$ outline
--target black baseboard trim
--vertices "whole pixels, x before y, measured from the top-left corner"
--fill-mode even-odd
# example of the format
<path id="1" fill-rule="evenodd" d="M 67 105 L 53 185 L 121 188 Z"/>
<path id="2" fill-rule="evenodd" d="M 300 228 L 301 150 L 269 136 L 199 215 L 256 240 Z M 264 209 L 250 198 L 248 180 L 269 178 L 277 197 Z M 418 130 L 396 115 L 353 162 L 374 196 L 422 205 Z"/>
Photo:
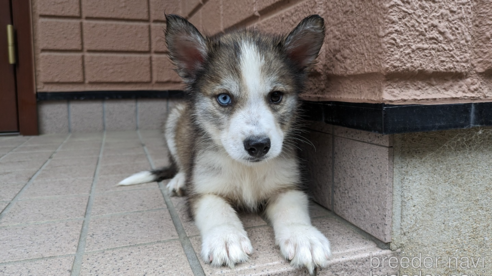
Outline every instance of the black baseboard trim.
<path id="1" fill-rule="evenodd" d="M 396 105 L 340 102 L 313 102 L 305 101 L 303 105 L 304 113 L 308 120 L 319 121 L 335 125 L 382 134 L 390 134 L 433 131 L 455 129 L 464 129 L 479 126 L 492 126 L 492 102 L 432 105 Z M 185 93 L 180 90 L 136 90 L 132 91 L 85 91 L 63 92 L 37 92 L 37 101 L 84 100 L 141 99 L 179 99 L 185 97 Z"/>
<path id="2" fill-rule="evenodd" d="M 463 129 L 480 126 L 492 126 L 492 102 L 480 103 L 447 104 L 439 105 L 396 105 L 357 103 L 334 102 L 304 102 L 304 109 L 309 120 L 322 121 L 329 124 L 351 128 L 383 134 L 391 134 L 434 131 L 456 129 Z"/>
<path id="3" fill-rule="evenodd" d="M 37 101 L 49 101 L 72 100 L 98 100 L 125 99 L 164 99 L 169 98 L 173 99 L 182 98 L 185 96 L 184 92 L 180 90 L 137 90 L 127 91 L 121 90 L 123 91 L 82 91 L 60 92 L 37 92 Z"/>

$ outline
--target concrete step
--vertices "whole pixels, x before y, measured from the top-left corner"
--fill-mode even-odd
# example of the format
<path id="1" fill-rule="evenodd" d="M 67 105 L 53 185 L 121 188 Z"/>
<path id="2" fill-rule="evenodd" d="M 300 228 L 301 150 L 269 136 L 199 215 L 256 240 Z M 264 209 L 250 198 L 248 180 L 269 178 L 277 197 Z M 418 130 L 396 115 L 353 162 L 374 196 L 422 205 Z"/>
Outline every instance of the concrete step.
<path id="1" fill-rule="evenodd" d="M 385 258 L 396 256 L 396 253 L 388 249 L 384 249 L 384 244 L 378 242 L 349 223 L 331 212 L 312 202 L 311 207 L 312 224 L 326 235 L 331 243 L 332 256 L 329 267 L 318 271 L 317 275 L 346 275 L 356 276 L 385 275 L 397 274 L 397 270 L 386 266 L 373 268 Z M 205 263 L 200 259 L 201 241 L 198 230 L 191 221 L 187 218 L 184 198 L 172 198 L 173 203 L 179 215 L 185 231 L 188 236 L 196 255 L 200 260 L 200 265 L 206 275 L 309 275 L 306 269 L 295 269 L 281 255 L 279 247 L 275 245 L 274 233 L 272 227 L 268 225 L 266 221 L 257 215 L 249 214 L 239 214 L 255 250 L 247 262 L 237 265 L 232 269 L 228 267 L 213 267 Z"/>

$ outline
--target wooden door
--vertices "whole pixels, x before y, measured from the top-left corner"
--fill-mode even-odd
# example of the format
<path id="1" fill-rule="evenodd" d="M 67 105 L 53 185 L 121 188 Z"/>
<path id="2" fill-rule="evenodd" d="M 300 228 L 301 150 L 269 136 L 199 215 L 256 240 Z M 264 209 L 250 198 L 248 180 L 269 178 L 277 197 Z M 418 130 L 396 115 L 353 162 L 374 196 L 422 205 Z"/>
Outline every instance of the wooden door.
<path id="1" fill-rule="evenodd" d="M 9 60 L 7 40 L 7 25 L 12 23 L 10 0 L 0 0 L 0 133 L 11 132 L 19 132 L 16 90 L 15 71 L 15 65 L 10 64 Z"/>

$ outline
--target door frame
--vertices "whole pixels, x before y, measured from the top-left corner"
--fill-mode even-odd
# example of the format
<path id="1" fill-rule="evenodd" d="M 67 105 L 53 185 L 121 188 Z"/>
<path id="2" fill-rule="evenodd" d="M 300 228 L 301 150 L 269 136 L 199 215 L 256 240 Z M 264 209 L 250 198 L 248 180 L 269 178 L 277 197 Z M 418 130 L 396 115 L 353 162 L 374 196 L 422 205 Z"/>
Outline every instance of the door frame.
<path id="1" fill-rule="evenodd" d="M 18 113 L 19 133 L 22 135 L 38 135 L 38 119 L 36 95 L 35 78 L 33 51 L 33 40 L 32 25 L 31 0 L 11 0 L 12 20 L 15 32 L 17 59 L 17 64 L 15 65 L 16 77 L 16 86 Z"/>

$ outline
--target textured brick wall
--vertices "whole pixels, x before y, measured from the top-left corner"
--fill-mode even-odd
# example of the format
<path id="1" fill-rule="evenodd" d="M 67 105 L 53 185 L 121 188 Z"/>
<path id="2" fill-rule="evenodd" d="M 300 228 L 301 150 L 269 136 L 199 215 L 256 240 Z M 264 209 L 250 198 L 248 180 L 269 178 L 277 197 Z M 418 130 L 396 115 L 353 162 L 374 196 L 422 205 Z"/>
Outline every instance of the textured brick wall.
<path id="1" fill-rule="evenodd" d="M 492 0 L 436 1 L 346 0 L 210 0 L 206 1 L 188 0 L 184 12 L 199 29 L 210 34 L 239 27 L 253 27 L 270 32 L 288 32 L 305 16 L 316 13 L 324 17 L 326 24 L 326 40 L 304 98 L 311 100 L 327 100 L 359 102 L 414 103 L 432 104 L 439 103 L 481 101 L 492 101 Z"/>
<path id="2" fill-rule="evenodd" d="M 328 100 L 358 102 L 415 103 L 425 104 L 492 100 L 492 2 L 488 0 L 437 1 L 336 0 L 83 0 L 33 0 L 38 91 L 94 89 L 159 89 L 179 87 L 179 79 L 170 69 L 162 31 L 165 26 L 164 12 L 175 13 L 186 17 L 206 34 L 213 34 L 241 27 L 257 28 L 269 32 L 289 32 L 304 16 L 318 13 L 326 19 L 326 39 L 304 97 L 309 100 Z"/>
<path id="3" fill-rule="evenodd" d="M 167 56 L 167 50 L 164 39 L 165 20 L 164 12 L 181 14 L 182 1 L 135 0 L 32 0 L 32 6 L 34 29 L 34 36 L 37 90 L 50 92 L 61 91 L 110 90 L 181 89 L 180 79 L 173 70 Z"/>

